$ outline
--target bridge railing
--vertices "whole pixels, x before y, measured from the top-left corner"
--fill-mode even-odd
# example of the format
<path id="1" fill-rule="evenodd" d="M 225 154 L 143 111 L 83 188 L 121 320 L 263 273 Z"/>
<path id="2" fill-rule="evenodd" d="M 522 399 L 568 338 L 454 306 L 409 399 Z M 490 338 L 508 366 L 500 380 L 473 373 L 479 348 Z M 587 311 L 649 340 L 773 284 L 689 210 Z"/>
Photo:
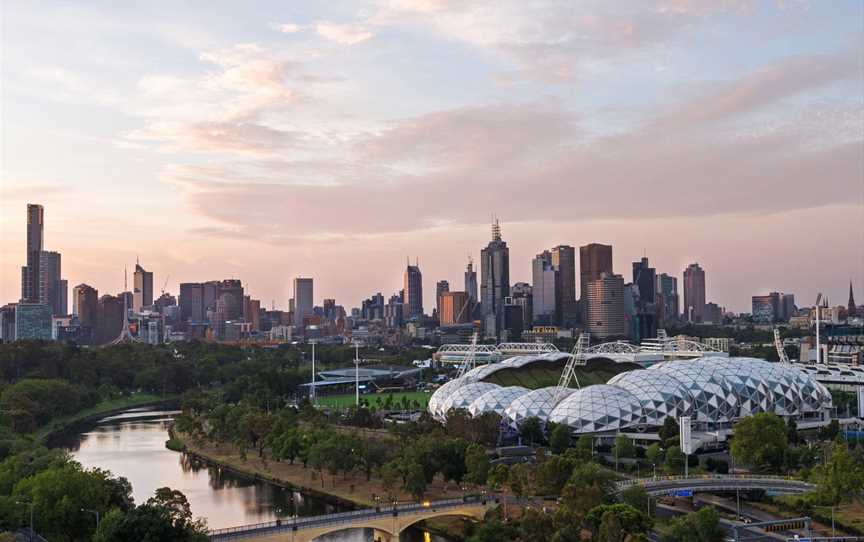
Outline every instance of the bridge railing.
<path id="1" fill-rule="evenodd" d="M 316 516 L 298 517 L 287 519 L 280 519 L 259 523 L 211 530 L 208 534 L 211 539 L 228 538 L 232 535 L 249 534 L 257 532 L 261 533 L 285 530 L 297 530 L 307 528 L 349 523 L 362 519 L 373 519 L 398 515 L 426 512 L 432 510 L 453 508 L 470 504 L 485 503 L 486 499 L 481 496 L 472 496 L 456 499 L 449 499 L 436 501 L 375 508 L 368 508 L 357 510 Z"/>
<path id="2" fill-rule="evenodd" d="M 623 480 L 616 483 L 619 489 L 623 489 L 637 485 L 643 486 L 661 482 L 690 481 L 731 481 L 742 480 L 775 481 L 783 483 L 788 482 L 799 482 L 806 483 L 806 481 L 791 476 L 773 475 L 762 475 L 742 474 L 732 475 L 710 474 L 685 476 L 681 475 L 651 477 Z"/>

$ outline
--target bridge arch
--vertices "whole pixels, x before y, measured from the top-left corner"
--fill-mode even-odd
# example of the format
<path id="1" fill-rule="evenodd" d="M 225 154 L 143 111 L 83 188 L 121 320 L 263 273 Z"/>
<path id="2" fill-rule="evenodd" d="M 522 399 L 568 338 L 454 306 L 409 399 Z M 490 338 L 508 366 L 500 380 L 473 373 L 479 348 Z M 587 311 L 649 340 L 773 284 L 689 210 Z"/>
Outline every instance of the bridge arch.
<path id="1" fill-rule="evenodd" d="M 419 516 L 406 516 L 397 534 L 401 534 L 405 530 L 423 521 L 441 517 L 458 517 L 465 518 L 476 521 L 481 521 L 485 518 L 486 508 L 472 508 L 463 510 L 431 510 L 430 513 Z"/>

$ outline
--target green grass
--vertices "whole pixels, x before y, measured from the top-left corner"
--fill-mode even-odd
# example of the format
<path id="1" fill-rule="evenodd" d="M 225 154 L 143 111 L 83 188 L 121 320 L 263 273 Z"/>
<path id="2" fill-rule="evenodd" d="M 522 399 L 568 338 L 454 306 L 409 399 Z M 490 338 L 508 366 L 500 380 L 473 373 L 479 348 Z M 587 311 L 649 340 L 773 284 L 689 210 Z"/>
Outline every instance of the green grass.
<path id="1" fill-rule="evenodd" d="M 412 403 L 416 400 L 420 404 L 421 408 L 425 408 L 432 393 L 420 392 L 401 392 L 377 393 L 362 395 L 360 397 L 361 401 L 365 401 L 371 406 L 378 407 L 384 403 L 389 395 L 392 399 L 395 408 L 400 403 L 403 397 L 407 397 L 408 401 Z M 343 395 L 319 396 L 316 403 L 320 406 L 335 408 L 346 408 L 355 405 L 355 394 L 347 394 Z M 377 403 L 380 397 L 381 404 Z"/>
<path id="2" fill-rule="evenodd" d="M 40 429 L 36 434 L 37 439 L 43 439 L 52 433 L 61 429 L 65 426 L 72 424 L 92 416 L 110 412 L 120 409 L 132 408 L 137 406 L 162 400 L 167 400 L 173 398 L 173 396 L 164 396 L 149 394 L 136 394 L 100 402 L 95 405 L 70 416 L 56 418 Z"/>
<path id="3" fill-rule="evenodd" d="M 564 365 L 563 361 L 558 362 L 534 363 L 520 369 L 502 369 L 485 378 L 484 381 L 504 386 L 521 386 L 531 389 L 535 389 L 557 385 Z M 639 368 L 633 364 L 625 363 L 618 364 L 601 360 L 591 360 L 586 367 L 577 367 L 575 371 L 576 378 L 581 387 L 605 383 L 618 373 Z M 575 387 L 575 381 L 570 385 Z"/>

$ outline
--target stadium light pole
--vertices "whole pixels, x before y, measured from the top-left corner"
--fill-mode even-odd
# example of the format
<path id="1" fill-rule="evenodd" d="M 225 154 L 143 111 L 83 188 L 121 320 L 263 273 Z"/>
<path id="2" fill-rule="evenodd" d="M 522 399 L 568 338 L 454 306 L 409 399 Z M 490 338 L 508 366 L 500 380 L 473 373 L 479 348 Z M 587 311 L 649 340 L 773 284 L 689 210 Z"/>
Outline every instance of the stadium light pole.
<path id="1" fill-rule="evenodd" d="M 355 342 L 355 399 L 356 405 L 359 409 L 360 402 L 359 401 L 359 347 L 359 342 Z"/>

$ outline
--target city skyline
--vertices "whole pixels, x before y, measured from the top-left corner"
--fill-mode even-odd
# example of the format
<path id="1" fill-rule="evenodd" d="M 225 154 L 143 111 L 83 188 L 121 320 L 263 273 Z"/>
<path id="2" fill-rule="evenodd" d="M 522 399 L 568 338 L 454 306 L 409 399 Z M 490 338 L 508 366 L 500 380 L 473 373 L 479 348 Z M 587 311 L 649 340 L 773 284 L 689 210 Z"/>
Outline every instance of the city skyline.
<path id="1" fill-rule="evenodd" d="M 2 21 L 4 72 L 0 121 L 0 300 L 18 300 L 25 245 L 24 204 L 36 202 L 46 206 L 45 246 L 62 254 L 63 276 L 70 286 L 85 283 L 105 293 L 122 291 L 122 271 L 139 257 L 157 285 L 177 294 L 179 283 L 237 277 L 263 305 L 288 307 L 293 277 L 312 276 L 321 295 L 355 307 L 373 291 L 398 291 L 406 255 L 419 255 L 426 284 L 423 307 L 435 306 L 434 283 L 462 284 L 467 252 L 479 263 L 490 212 L 501 216 L 510 253 L 510 283 L 531 282 L 531 258 L 552 246 L 614 245 L 614 268 L 620 273 L 646 253 L 655 269 L 680 279 L 685 266 L 698 261 L 708 273 L 707 298 L 737 312 L 749 312 L 753 295 L 793 291 L 800 306 L 811 305 L 820 291 L 834 303 L 845 303 L 850 278 L 857 293 L 864 291 L 864 204 L 861 101 L 861 3 L 776 3 L 671 1 L 535 5 L 529 2 L 479 2 L 467 10 L 443 1 L 402 1 L 328 5 L 262 5 L 239 13 L 224 3 L 177 6 L 170 19 L 151 6 L 6 4 Z"/>

